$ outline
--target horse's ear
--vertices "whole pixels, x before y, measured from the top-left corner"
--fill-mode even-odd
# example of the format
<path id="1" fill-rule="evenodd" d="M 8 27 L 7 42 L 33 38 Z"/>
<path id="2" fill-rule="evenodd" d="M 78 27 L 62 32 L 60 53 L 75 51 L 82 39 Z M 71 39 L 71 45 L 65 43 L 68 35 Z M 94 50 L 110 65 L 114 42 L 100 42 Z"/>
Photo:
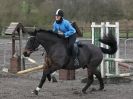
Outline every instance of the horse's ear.
<path id="1" fill-rule="evenodd" d="M 37 31 L 35 30 L 33 31 L 28 31 L 28 34 L 31 36 L 36 36 Z"/>
<path id="2" fill-rule="evenodd" d="M 36 32 L 38 32 L 34 29 L 30 28 L 26 28 L 25 30 L 27 34 L 29 34 L 31 36 L 36 36 Z"/>
<path id="3" fill-rule="evenodd" d="M 34 32 L 35 34 L 37 31 L 37 29 L 35 29 Z"/>
<path id="4" fill-rule="evenodd" d="M 35 32 L 29 32 L 27 33 L 31 36 L 35 36 L 34 33 Z"/>
<path id="5" fill-rule="evenodd" d="M 31 36 L 36 36 L 37 32 L 36 28 L 35 30 L 32 30 L 28 31 L 28 34 Z"/>

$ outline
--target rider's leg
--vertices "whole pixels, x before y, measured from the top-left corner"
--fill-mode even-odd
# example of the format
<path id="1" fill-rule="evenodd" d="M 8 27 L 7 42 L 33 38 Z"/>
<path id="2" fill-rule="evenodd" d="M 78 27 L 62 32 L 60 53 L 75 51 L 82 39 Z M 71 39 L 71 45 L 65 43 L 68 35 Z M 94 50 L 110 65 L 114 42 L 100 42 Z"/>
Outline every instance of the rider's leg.
<path id="1" fill-rule="evenodd" d="M 75 63 L 74 65 L 78 66 L 79 65 L 78 54 L 78 46 L 75 42 L 73 49 L 73 52 L 74 56 L 73 54 Z"/>
<path id="2" fill-rule="evenodd" d="M 77 55 L 78 51 L 77 46 L 78 45 L 74 44 L 76 40 L 76 34 L 75 34 L 71 36 L 70 35 L 69 42 L 69 48 L 71 48 L 73 59 L 74 57 L 74 65 L 77 66 L 79 65 L 79 63 Z"/>
<path id="3" fill-rule="evenodd" d="M 73 35 L 68 38 L 68 44 L 67 48 L 70 56 L 74 55 L 73 54 L 73 46 L 76 40 L 76 34 Z"/>

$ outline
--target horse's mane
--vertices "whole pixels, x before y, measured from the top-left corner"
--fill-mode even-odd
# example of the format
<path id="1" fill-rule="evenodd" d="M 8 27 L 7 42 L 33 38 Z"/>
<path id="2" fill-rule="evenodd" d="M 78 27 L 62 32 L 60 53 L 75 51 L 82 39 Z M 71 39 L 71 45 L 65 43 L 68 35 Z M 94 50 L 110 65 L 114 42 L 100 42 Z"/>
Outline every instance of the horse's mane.
<path id="1" fill-rule="evenodd" d="M 41 33 L 46 32 L 44 33 L 49 33 L 55 35 L 59 35 L 57 33 L 51 30 L 41 29 L 37 30 L 36 31 L 36 32 Z"/>
<path id="2" fill-rule="evenodd" d="M 38 32 L 45 32 L 54 33 L 56 33 L 51 30 L 41 29 L 35 30 Z"/>
<path id="3" fill-rule="evenodd" d="M 52 30 L 40 29 L 34 31 L 37 33 L 45 33 L 49 34 L 55 38 L 59 39 L 60 40 L 65 40 L 65 37 L 60 35 Z"/>

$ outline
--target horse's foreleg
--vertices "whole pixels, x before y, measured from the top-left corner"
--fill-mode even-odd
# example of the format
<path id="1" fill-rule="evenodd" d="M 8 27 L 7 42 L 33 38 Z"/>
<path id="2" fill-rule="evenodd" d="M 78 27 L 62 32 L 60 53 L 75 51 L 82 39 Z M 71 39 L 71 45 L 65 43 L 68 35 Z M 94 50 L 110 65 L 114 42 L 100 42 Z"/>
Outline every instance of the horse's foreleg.
<path id="1" fill-rule="evenodd" d="M 88 89 L 94 80 L 93 75 L 93 73 L 89 71 L 88 72 L 88 76 L 87 83 L 83 89 L 82 90 L 83 93 L 86 94 L 86 90 Z"/>
<path id="2" fill-rule="evenodd" d="M 47 68 L 43 70 L 43 74 L 40 82 L 38 86 L 32 93 L 35 93 L 33 94 L 38 95 L 38 93 L 42 87 L 45 81 L 46 81 L 46 77 L 49 77 L 50 76 L 51 77 L 51 73 L 52 73 L 58 69 L 55 68 Z M 50 78 L 49 78 L 49 79 L 50 79 Z"/>
<path id="3" fill-rule="evenodd" d="M 47 76 L 45 72 L 43 70 L 43 74 L 40 82 L 38 86 L 32 93 L 35 93 L 33 94 L 38 95 L 38 93 L 42 87 L 46 79 L 46 75 Z"/>
<path id="4" fill-rule="evenodd" d="M 96 76 L 100 84 L 99 90 L 100 90 L 104 89 L 104 85 L 103 80 L 101 76 L 101 74 L 97 69 L 95 73 L 94 73 Z"/>

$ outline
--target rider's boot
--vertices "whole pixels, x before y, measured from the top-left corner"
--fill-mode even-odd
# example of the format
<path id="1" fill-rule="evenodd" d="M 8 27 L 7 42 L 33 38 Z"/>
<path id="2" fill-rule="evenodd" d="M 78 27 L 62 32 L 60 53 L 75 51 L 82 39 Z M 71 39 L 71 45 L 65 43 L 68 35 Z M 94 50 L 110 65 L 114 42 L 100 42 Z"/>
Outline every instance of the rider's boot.
<path id="1" fill-rule="evenodd" d="M 75 67 L 79 66 L 79 61 L 77 57 L 74 59 L 74 66 L 77 66 Z"/>
<path id="2" fill-rule="evenodd" d="M 74 66 L 76 67 L 80 66 L 79 65 L 78 52 L 78 46 L 75 42 L 73 49 L 73 53 L 74 61 Z"/>

